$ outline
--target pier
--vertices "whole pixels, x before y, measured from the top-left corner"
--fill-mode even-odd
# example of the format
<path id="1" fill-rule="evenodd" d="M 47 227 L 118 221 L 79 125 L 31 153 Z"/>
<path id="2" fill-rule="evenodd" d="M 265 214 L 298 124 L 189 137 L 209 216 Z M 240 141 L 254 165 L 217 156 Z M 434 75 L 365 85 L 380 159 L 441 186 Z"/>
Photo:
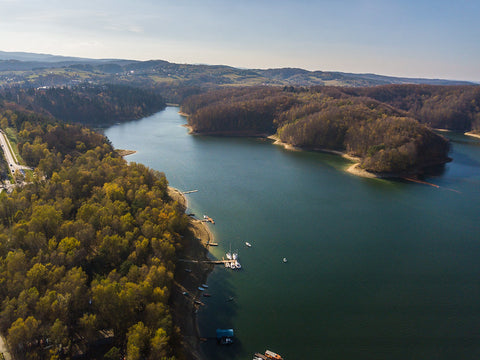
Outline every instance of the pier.
<path id="1" fill-rule="evenodd" d="M 180 262 L 189 263 L 199 263 L 210 264 L 219 265 L 224 264 L 222 265 L 234 263 L 238 260 L 230 260 L 226 259 L 218 260 L 196 260 L 182 259 L 177 260 Z"/>
<path id="2" fill-rule="evenodd" d="M 196 189 L 195 190 L 191 190 L 185 191 L 181 194 L 185 194 L 183 195 L 188 194 L 194 193 L 200 191 Z"/>

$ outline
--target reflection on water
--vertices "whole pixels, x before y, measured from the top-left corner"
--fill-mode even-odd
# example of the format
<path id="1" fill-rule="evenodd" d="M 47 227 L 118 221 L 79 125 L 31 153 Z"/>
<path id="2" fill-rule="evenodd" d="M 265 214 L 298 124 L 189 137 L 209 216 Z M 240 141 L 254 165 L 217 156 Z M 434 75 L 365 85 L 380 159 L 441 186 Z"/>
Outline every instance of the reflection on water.
<path id="1" fill-rule="evenodd" d="M 235 329 L 236 343 L 230 347 L 219 347 L 212 339 L 202 345 L 209 359 L 251 359 L 252 353 L 272 349 L 288 359 L 471 359 L 480 357 L 480 282 L 478 216 L 480 209 L 480 141 L 453 134 L 452 161 L 423 178 L 439 188 L 407 182 L 357 178 L 341 170 L 349 163 L 335 155 L 303 152 L 290 152 L 261 139 L 189 136 L 181 125 L 185 120 L 177 114 L 178 108 L 168 108 L 155 116 L 105 129 L 105 133 L 117 148 L 138 150 L 129 159 L 165 172 L 170 184 L 182 190 L 200 189 L 198 193 L 188 195 L 190 210 L 198 214 L 207 214 L 217 221 L 212 229 L 220 246 L 212 249 L 212 257 L 221 258 L 229 249 L 238 250 L 243 270 L 234 272 L 218 266 L 208 279 L 209 291 L 212 295 L 198 314 L 202 337 L 213 337 L 217 327 Z M 245 240 L 253 245 L 245 248 Z M 233 295 L 234 301 L 225 301 Z"/>

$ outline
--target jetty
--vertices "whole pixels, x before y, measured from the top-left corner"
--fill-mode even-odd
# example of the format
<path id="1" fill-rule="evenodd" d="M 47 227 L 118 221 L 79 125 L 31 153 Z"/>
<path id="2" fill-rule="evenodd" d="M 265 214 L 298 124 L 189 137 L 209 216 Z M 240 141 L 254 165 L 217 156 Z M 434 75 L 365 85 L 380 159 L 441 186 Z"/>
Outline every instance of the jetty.
<path id="1" fill-rule="evenodd" d="M 229 260 L 230 259 L 214 260 L 198 260 L 182 259 L 177 260 L 180 262 L 189 263 L 199 263 L 210 264 L 219 265 L 223 264 L 223 265 L 227 264 L 229 265 L 233 263 L 234 265 L 237 260 L 233 259 Z"/>
<path id="2" fill-rule="evenodd" d="M 195 190 L 191 190 L 185 191 L 181 194 L 185 194 L 183 195 L 188 194 L 194 193 L 200 191 L 196 189 Z"/>

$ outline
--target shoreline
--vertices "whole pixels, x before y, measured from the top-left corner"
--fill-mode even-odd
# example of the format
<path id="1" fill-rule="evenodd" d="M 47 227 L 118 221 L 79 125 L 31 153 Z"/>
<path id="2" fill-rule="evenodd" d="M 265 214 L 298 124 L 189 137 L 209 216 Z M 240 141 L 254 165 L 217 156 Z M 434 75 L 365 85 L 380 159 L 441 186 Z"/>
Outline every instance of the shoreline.
<path id="1" fill-rule="evenodd" d="M 472 137 L 479 138 L 480 140 L 480 134 L 475 133 L 471 132 L 465 132 L 464 135 Z"/>
<path id="2" fill-rule="evenodd" d="M 137 153 L 137 151 L 135 150 L 129 150 L 119 149 L 115 149 L 115 152 L 122 157 L 123 157 Z"/>
<path id="3" fill-rule="evenodd" d="M 201 293 L 197 288 L 202 284 L 206 283 L 208 276 L 213 269 L 213 264 L 197 263 L 189 263 L 190 260 L 208 260 L 208 243 L 213 242 L 214 238 L 213 234 L 205 223 L 200 220 L 189 217 L 187 230 L 182 239 L 182 248 L 177 254 L 177 262 L 175 270 L 174 279 L 170 301 L 171 310 L 175 332 L 172 336 L 175 336 L 175 342 L 179 347 L 181 358 L 187 359 L 202 360 L 206 359 L 201 347 L 200 333 L 197 320 L 196 312 L 200 305 L 195 304 L 194 300 L 200 300 Z M 188 206 L 188 201 L 184 194 L 178 189 L 169 186 L 168 189 L 169 196 L 178 203 L 181 211 L 185 212 Z M 188 292 L 188 296 L 183 295 L 183 292 Z M 186 260 L 185 262 L 180 262 L 179 259 Z"/>
<path id="4" fill-rule="evenodd" d="M 320 148 L 314 148 L 313 151 L 317 151 L 331 154 L 340 156 L 345 159 L 354 162 L 354 163 L 344 168 L 344 171 L 356 176 L 367 178 L 376 179 L 381 179 L 381 176 L 375 174 L 367 171 L 359 167 L 360 163 L 360 158 L 350 155 L 340 151 Z M 275 135 L 271 135 L 266 138 L 273 140 L 273 145 L 283 146 L 286 150 L 295 151 L 306 151 L 299 147 L 286 143 L 282 141 Z"/>

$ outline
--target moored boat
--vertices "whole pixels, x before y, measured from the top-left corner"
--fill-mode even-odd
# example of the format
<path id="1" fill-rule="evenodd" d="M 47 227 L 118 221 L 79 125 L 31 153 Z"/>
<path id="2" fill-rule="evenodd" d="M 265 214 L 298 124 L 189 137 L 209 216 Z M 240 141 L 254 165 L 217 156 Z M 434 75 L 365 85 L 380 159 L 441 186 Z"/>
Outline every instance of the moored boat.
<path id="1" fill-rule="evenodd" d="M 278 354 L 272 351 L 268 350 L 265 351 L 265 356 L 267 359 L 282 360 L 284 359 Z"/>
<path id="2" fill-rule="evenodd" d="M 247 247 L 251 247 L 252 246 L 249 242 L 245 242 L 245 244 Z"/>

